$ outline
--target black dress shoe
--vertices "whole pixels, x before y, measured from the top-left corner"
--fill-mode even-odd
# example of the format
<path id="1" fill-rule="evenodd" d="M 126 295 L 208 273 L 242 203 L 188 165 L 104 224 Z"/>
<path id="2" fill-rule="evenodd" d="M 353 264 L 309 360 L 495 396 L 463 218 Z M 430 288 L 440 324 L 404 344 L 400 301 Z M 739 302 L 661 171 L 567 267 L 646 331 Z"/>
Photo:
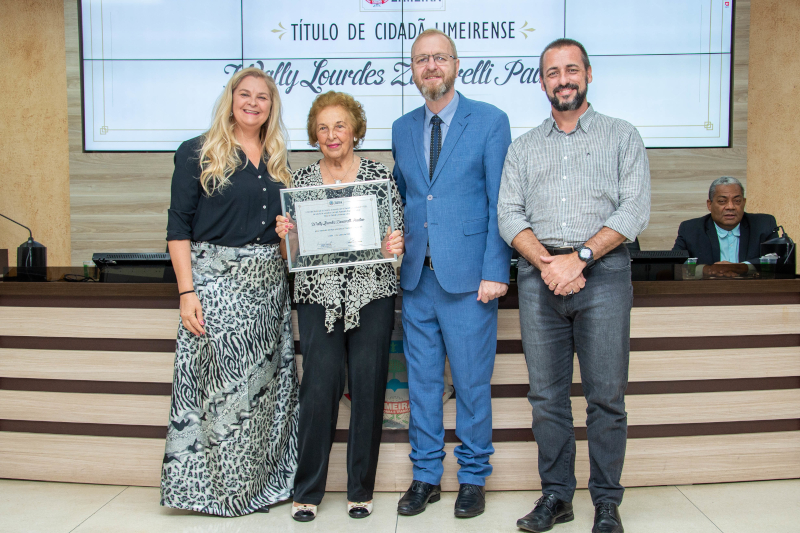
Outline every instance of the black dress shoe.
<path id="1" fill-rule="evenodd" d="M 477 516 L 483 513 L 485 509 L 485 487 L 472 484 L 460 484 L 458 496 L 456 500 L 454 513 L 457 518 L 469 518 Z"/>
<path id="2" fill-rule="evenodd" d="M 595 507 L 594 525 L 591 533 L 624 533 L 620 515 L 616 504 L 606 502 L 597 504 Z"/>
<path id="3" fill-rule="evenodd" d="M 428 503 L 434 503 L 440 500 L 441 496 L 441 485 L 433 485 L 422 481 L 414 480 L 410 487 L 399 501 L 397 510 L 398 514 L 409 516 L 416 515 L 424 511 Z"/>
<path id="4" fill-rule="evenodd" d="M 533 510 L 526 516 L 518 520 L 516 524 L 518 528 L 535 533 L 539 533 L 549 531 L 556 524 L 568 522 L 574 520 L 573 508 L 572 503 L 561 501 L 554 494 L 544 495 L 538 499 Z"/>

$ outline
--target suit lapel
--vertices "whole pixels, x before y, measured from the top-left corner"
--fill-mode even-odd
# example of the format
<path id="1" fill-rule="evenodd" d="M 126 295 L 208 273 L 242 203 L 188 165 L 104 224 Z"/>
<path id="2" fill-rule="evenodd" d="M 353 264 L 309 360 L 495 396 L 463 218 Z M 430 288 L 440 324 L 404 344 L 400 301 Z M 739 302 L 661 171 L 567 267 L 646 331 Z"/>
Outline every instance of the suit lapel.
<path id="1" fill-rule="evenodd" d="M 742 219 L 740 223 L 740 234 L 739 247 L 738 254 L 739 262 L 743 262 L 747 260 L 748 249 L 750 233 L 750 228 L 746 213 Z"/>
<path id="2" fill-rule="evenodd" d="M 706 233 L 710 241 L 712 252 L 712 261 L 716 262 L 720 261 L 720 250 L 719 239 L 716 231 L 716 227 L 713 221 L 709 216 L 706 222 Z"/>
<path id="3" fill-rule="evenodd" d="M 411 125 L 411 129 L 412 145 L 415 151 L 420 169 L 426 181 L 430 182 L 427 157 L 424 152 L 424 131 L 425 111 L 423 106 L 413 112 L 413 121 Z"/>
<path id="4" fill-rule="evenodd" d="M 444 144 L 440 153 L 436 168 L 431 181 L 431 185 L 434 183 L 440 174 L 465 128 L 468 123 L 468 117 L 470 114 L 469 100 L 459 93 L 459 99 L 458 107 L 449 127 Z"/>

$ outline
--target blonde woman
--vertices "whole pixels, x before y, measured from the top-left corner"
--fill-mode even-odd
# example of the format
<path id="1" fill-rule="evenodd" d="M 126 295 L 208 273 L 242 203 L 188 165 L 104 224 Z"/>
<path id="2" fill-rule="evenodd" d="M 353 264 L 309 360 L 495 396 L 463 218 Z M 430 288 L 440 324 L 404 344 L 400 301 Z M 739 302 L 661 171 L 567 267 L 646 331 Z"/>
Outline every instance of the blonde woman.
<path id="1" fill-rule="evenodd" d="M 216 104 L 212 126 L 204 135 L 183 143 L 176 152 L 167 233 L 169 249 L 178 281 L 181 322 L 178 333 L 171 409 L 161 483 L 161 505 L 223 516 L 238 516 L 267 509 L 273 504 L 291 497 L 297 454 L 297 385 L 288 286 L 274 221 L 280 212 L 279 190 L 291 183 L 278 90 L 273 80 L 259 69 L 249 68 L 235 73 Z"/>

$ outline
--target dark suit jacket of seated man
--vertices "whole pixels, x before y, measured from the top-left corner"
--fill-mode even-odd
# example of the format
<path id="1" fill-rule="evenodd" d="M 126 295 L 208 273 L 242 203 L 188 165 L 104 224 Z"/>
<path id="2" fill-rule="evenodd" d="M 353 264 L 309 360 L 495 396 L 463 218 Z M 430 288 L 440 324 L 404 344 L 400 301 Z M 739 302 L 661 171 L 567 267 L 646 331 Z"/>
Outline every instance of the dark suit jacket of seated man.
<path id="1" fill-rule="evenodd" d="M 672 250 L 688 250 L 690 257 L 697 257 L 697 264 L 713 264 L 719 262 L 721 257 L 719 240 L 714 222 L 710 214 L 683 222 L 679 225 L 678 235 Z M 777 225 L 774 216 L 767 214 L 756 214 L 744 213 L 740 222 L 739 263 L 748 262 L 756 264 L 761 256 L 759 244 L 777 236 L 777 233 L 773 231 Z"/>
<path id="2" fill-rule="evenodd" d="M 761 243 L 777 236 L 775 217 L 767 214 L 745 214 L 746 201 L 744 187 L 738 179 L 728 176 L 723 176 L 714 180 L 710 185 L 707 203 L 709 214 L 703 217 L 684 221 L 680 225 L 673 250 L 687 250 L 690 257 L 697 257 L 697 264 L 710 265 L 717 263 L 759 263 Z M 725 246 L 725 253 L 721 252 L 721 245 Z"/>

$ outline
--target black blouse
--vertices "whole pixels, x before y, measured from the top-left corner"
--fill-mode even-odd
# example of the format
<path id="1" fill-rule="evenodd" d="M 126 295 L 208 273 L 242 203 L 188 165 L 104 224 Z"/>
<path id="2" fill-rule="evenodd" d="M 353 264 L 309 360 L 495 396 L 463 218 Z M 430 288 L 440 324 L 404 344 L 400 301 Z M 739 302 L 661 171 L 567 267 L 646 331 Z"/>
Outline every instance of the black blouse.
<path id="1" fill-rule="evenodd" d="M 200 173 L 199 154 L 202 144 L 202 136 L 181 143 L 174 157 L 175 166 L 171 187 L 171 201 L 168 213 L 167 240 L 188 240 L 232 247 L 240 247 L 250 243 L 261 244 L 278 244 L 280 240 L 275 230 L 276 218 L 281 212 L 281 207 L 279 191 L 284 185 L 273 180 L 268 173 L 265 162 L 260 161 L 257 169 L 242 152 L 239 157 L 245 162 L 231 176 L 228 186 L 209 197 L 204 192 L 199 180 Z"/>

